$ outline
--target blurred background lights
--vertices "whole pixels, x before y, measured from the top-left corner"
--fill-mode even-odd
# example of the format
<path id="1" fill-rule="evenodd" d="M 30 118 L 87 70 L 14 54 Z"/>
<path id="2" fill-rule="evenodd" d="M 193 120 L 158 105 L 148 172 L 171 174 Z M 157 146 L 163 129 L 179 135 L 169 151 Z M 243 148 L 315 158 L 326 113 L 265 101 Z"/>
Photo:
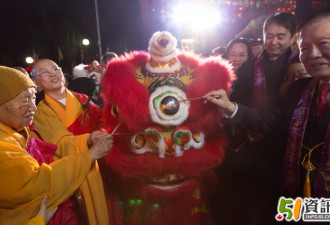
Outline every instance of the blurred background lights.
<path id="1" fill-rule="evenodd" d="M 177 5 L 173 7 L 172 14 L 173 23 L 178 26 L 182 26 L 188 29 L 195 31 L 202 31 L 207 29 L 212 28 L 219 23 L 221 18 L 219 12 L 213 7 L 209 4 L 203 4 L 203 2 L 195 3 L 189 2 L 189 4 L 182 3 Z"/>
<path id="2" fill-rule="evenodd" d="M 90 43 L 88 39 L 83 39 L 82 42 L 83 45 L 88 46 Z"/>
<path id="3" fill-rule="evenodd" d="M 136 201 L 132 199 L 133 200 L 129 200 L 128 204 L 131 206 L 135 206 L 136 202 Z"/>
<path id="4" fill-rule="evenodd" d="M 32 64 L 34 60 L 33 59 L 32 57 L 26 57 L 26 60 L 25 58 L 26 63 L 31 64 Z"/>

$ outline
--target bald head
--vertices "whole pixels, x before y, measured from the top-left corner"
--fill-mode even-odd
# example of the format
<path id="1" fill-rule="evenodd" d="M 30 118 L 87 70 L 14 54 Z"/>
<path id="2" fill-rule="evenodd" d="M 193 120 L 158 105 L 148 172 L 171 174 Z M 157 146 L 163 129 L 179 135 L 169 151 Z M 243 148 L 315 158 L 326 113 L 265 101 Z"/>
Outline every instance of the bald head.
<path id="1" fill-rule="evenodd" d="M 37 61 L 33 66 L 32 71 L 31 73 L 32 77 L 36 77 L 38 74 L 38 69 L 39 71 L 41 67 L 42 69 L 44 65 L 51 64 L 56 65 L 58 68 L 58 65 L 53 61 L 49 59 L 41 59 Z"/>
<path id="2" fill-rule="evenodd" d="M 39 89 L 41 89 L 47 94 L 51 92 L 56 93 L 56 92 L 63 93 L 64 93 L 65 87 L 65 79 L 61 69 L 55 62 L 49 59 L 43 59 L 36 62 L 32 70 L 32 77 Z"/>

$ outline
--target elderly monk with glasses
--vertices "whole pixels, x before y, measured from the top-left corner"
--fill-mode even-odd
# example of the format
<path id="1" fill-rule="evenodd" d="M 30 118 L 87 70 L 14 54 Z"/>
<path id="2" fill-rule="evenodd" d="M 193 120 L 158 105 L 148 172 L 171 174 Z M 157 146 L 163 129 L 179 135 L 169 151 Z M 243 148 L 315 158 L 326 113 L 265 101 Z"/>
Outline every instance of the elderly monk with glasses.
<path id="1" fill-rule="evenodd" d="M 0 225 L 9 225 L 26 224 L 29 220 L 37 215 L 41 203 L 45 196 L 48 196 L 47 210 L 52 210 L 69 198 L 82 184 L 91 173 L 94 173 L 95 161 L 108 153 L 112 147 L 112 136 L 109 134 L 105 134 L 98 138 L 89 149 L 79 149 L 74 145 L 64 145 L 56 146 L 31 136 L 38 136 L 37 131 L 31 126 L 35 115 L 36 110 L 35 99 L 36 87 L 32 80 L 22 73 L 17 70 L 8 67 L 0 66 L 0 184 Z M 62 153 L 61 159 L 53 160 L 53 155 L 57 155 Z M 56 134 L 56 129 L 52 131 Z"/>

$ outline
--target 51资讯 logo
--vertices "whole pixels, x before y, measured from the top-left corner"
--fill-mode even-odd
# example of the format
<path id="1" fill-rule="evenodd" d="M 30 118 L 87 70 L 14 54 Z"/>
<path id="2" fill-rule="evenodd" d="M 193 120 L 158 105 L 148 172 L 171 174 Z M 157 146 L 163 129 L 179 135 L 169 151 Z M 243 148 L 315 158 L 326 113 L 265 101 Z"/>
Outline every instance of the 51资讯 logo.
<path id="1" fill-rule="evenodd" d="M 330 199 L 322 198 L 321 199 L 317 198 L 305 198 L 303 199 L 298 197 L 296 199 L 281 197 L 278 202 L 277 210 L 278 212 L 275 218 L 278 221 L 297 221 L 301 220 L 311 222 L 330 222 Z"/>

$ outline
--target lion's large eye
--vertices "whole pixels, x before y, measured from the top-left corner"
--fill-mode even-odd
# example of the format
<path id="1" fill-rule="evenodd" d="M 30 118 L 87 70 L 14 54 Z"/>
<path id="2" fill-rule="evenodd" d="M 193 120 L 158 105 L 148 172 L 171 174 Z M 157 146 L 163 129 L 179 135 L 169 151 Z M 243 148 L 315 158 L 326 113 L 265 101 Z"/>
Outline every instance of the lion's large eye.
<path id="1" fill-rule="evenodd" d="M 165 86 L 158 88 L 152 93 L 150 97 L 149 108 L 152 120 L 157 123 L 163 125 L 178 125 L 182 123 L 188 117 L 189 109 L 189 102 L 184 102 L 179 100 L 185 99 L 186 97 L 185 93 L 181 90 L 175 87 Z"/>
<path id="2" fill-rule="evenodd" d="M 180 106 L 180 101 L 179 103 L 178 99 L 173 96 L 168 96 L 164 98 L 163 98 L 160 103 L 160 108 L 163 113 L 168 115 L 172 115 L 176 114 L 179 110 Z"/>

